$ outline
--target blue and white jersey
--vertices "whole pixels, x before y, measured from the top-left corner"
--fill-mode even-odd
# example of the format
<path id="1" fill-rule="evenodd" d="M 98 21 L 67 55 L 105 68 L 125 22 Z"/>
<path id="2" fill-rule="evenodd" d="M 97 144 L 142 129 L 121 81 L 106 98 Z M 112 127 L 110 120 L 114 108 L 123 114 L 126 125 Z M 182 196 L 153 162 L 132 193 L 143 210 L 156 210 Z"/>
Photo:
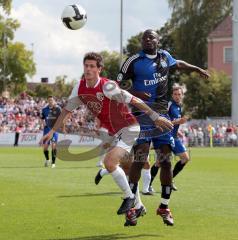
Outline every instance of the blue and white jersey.
<path id="1" fill-rule="evenodd" d="M 178 119 L 182 117 L 182 110 L 181 106 L 174 101 L 173 100 L 168 103 L 168 113 L 170 117 L 171 121 Z M 178 138 L 177 137 L 178 130 L 180 125 L 178 124 L 174 125 L 174 126 L 172 134 L 174 138 Z"/>
<path id="2" fill-rule="evenodd" d="M 169 68 L 176 65 L 176 61 L 167 51 L 163 50 L 159 50 L 155 56 L 148 55 L 143 51 L 141 51 L 137 54 L 130 57 L 124 62 L 118 75 L 117 81 L 119 82 L 131 79 L 133 83 L 132 90 L 137 91 L 145 92 L 150 94 L 151 96 L 148 101 L 149 103 L 155 103 L 156 107 L 154 108 L 152 104 L 151 107 L 156 110 L 167 110 L 168 102 L 168 78 Z"/>
<path id="3" fill-rule="evenodd" d="M 61 112 L 61 110 L 60 106 L 56 105 L 54 107 L 50 108 L 48 104 L 47 106 L 43 108 L 41 113 L 41 117 L 45 122 L 45 127 L 49 128 L 51 129 L 54 125 L 54 124 L 56 121 Z"/>

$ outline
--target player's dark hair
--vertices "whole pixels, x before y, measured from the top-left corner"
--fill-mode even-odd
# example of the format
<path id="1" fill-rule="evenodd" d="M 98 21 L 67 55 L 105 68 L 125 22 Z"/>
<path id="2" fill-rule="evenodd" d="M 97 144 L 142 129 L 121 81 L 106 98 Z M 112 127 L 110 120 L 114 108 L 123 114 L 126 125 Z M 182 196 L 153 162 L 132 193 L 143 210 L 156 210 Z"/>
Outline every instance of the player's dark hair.
<path id="1" fill-rule="evenodd" d="M 95 60 L 97 64 L 98 69 L 99 67 L 103 67 L 104 66 L 103 59 L 101 55 L 95 52 L 88 52 L 90 53 L 86 53 L 83 60 L 83 62 L 84 64 L 86 60 Z"/>
<path id="2" fill-rule="evenodd" d="M 52 98 L 54 99 L 55 98 L 51 95 L 50 94 L 47 98 L 47 99 Z"/>
<path id="3" fill-rule="evenodd" d="M 144 31 L 142 35 L 142 38 L 144 34 L 145 36 L 145 33 L 148 33 L 146 32 L 150 33 L 154 33 L 157 39 L 159 40 L 159 35 L 155 30 L 151 29 L 148 29 Z"/>

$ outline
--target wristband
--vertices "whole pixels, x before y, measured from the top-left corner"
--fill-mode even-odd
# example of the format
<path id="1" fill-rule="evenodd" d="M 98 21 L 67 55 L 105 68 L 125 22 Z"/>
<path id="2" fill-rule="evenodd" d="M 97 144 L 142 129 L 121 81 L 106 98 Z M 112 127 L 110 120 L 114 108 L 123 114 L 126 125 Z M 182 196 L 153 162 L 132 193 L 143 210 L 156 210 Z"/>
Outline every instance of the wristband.
<path id="1" fill-rule="evenodd" d="M 154 111 L 148 116 L 154 121 L 156 120 L 160 117 L 159 114 Z"/>

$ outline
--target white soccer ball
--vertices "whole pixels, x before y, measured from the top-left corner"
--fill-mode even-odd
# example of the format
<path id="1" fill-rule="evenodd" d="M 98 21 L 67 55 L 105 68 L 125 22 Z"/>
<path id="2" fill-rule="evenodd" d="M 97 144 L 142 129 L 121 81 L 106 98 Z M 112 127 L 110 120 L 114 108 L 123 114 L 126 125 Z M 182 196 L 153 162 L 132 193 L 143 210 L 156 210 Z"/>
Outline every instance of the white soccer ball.
<path id="1" fill-rule="evenodd" d="M 68 29 L 75 30 L 82 28 L 85 24 L 87 20 L 87 14 L 84 8 L 81 6 L 77 4 L 72 4 L 74 5 L 69 5 L 65 7 L 62 13 L 61 18 L 63 23 Z"/>

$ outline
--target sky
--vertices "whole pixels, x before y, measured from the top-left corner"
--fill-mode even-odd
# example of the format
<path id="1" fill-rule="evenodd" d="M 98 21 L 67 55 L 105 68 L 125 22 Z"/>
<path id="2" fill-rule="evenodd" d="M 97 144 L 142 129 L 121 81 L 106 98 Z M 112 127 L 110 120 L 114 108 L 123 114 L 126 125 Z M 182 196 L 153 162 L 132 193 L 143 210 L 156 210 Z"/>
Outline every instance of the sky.
<path id="1" fill-rule="evenodd" d="M 21 23 L 21 27 L 16 31 L 15 40 L 23 42 L 29 50 L 33 50 L 37 71 L 34 77 L 28 81 L 39 82 L 42 77 L 48 77 L 50 82 L 54 82 L 56 76 L 67 75 L 69 81 L 73 79 L 78 79 L 82 74 L 82 60 L 85 53 L 91 51 L 119 51 L 120 45 L 120 0 L 70 0 L 13 0 L 13 4 L 11 13 L 11 17 L 15 18 Z M 124 4 L 123 45 L 125 46 L 129 38 L 149 28 L 158 29 L 170 18 L 171 11 L 168 7 L 167 0 L 124 0 Z M 64 7 L 71 4 L 79 4 L 85 8 L 88 19 L 86 25 L 81 29 L 74 31 L 67 29 L 63 24 L 60 17 Z"/>

